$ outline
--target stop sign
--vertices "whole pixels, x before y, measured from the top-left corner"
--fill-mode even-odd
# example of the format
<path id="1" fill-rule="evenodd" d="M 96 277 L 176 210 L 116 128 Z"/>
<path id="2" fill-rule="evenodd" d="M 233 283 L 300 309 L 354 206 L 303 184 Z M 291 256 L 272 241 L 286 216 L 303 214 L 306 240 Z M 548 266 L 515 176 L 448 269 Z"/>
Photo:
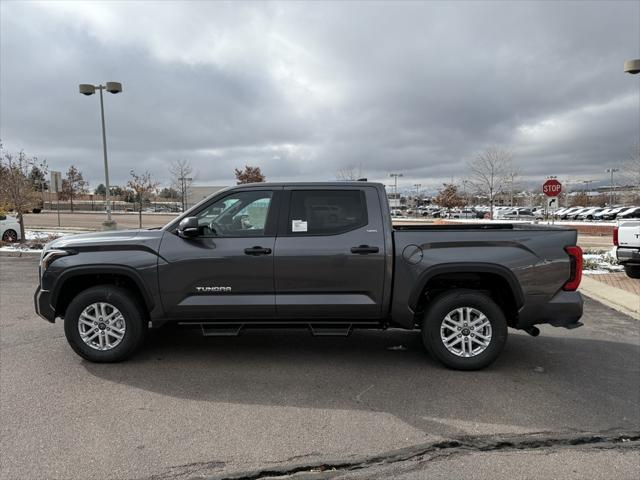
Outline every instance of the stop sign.
<path id="1" fill-rule="evenodd" d="M 552 196 L 550 197 L 556 196 L 560 194 L 562 190 L 562 186 L 560 182 L 554 179 L 548 179 L 543 185 L 542 192 L 547 196 Z"/>

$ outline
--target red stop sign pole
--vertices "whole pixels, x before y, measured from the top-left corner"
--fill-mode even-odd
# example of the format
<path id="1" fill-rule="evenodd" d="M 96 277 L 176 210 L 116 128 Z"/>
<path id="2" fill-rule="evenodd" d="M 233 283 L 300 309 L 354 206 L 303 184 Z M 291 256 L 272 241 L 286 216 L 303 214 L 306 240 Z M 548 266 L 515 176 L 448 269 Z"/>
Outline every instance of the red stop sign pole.
<path id="1" fill-rule="evenodd" d="M 560 194 L 562 190 L 562 186 L 560 182 L 554 179 L 548 179 L 543 185 L 542 189 L 543 193 L 547 196 L 554 197 Z"/>

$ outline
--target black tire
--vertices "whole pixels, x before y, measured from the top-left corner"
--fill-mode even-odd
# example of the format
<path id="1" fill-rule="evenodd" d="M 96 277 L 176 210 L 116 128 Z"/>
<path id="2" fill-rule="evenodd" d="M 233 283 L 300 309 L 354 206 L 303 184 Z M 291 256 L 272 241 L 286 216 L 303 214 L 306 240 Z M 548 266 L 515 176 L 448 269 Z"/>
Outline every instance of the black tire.
<path id="1" fill-rule="evenodd" d="M 16 242 L 18 237 L 17 236 L 17 232 L 12 229 L 8 229 L 3 233 L 2 237 L 2 241 L 5 242 Z"/>
<path id="2" fill-rule="evenodd" d="M 484 368 L 496 360 L 503 349 L 507 339 L 508 331 L 507 323 L 504 314 L 499 306 L 487 295 L 472 290 L 458 289 L 441 295 L 432 302 L 425 313 L 422 323 L 422 336 L 423 342 L 428 352 L 447 367 L 458 370 L 476 370 Z M 454 354 L 446 347 L 441 337 L 441 327 L 447 315 L 457 309 L 468 307 L 480 312 L 486 316 L 491 328 L 491 337 L 488 344 L 484 350 L 472 356 L 465 357 Z M 472 333 L 466 329 L 468 336 Z"/>
<path id="3" fill-rule="evenodd" d="M 626 273 L 628 277 L 635 279 L 640 279 L 640 265 L 632 265 L 626 264 L 628 265 L 624 265 L 624 268 Z"/>
<path id="4" fill-rule="evenodd" d="M 122 361 L 131 356 L 143 343 L 147 330 L 147 320 L 137 299 L 124 289 L 113 285 L 100 285 L 83 291 L 74 298 L 67 308 L 64 320 L 65 335 L 69 344 L 78 355 L 87 360 L 98 363 L 109 363 Z M 120 343 L 108 350 L 99 350 L 90 346 L 82 340 L 79 330 L 80 315 L 87 307 L 98 302 L 104 302 L 112 305 L 120 311 L 125 323 L 124 335 Z"/>

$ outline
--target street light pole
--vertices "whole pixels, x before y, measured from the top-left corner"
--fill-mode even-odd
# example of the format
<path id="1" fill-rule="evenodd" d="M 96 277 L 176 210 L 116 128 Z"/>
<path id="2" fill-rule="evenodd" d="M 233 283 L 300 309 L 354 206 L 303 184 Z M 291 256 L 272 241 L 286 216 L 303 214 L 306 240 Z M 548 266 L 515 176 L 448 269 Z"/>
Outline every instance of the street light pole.
<path id="1" fill-rule="evenodd" d="M 94 94 L 96 89 L 99 90 L 101 121 L 102 129 L 103 151 L 106 190 L 105 199 L 107 215 L 107 221 L 102 224 L 107 228 L 112 229 L 116 227 L 116 222 L 112 220 L 111 211 L 110 189 L 107 154 L 106 133 L 103 96 L 103 89 L 113 94 L 122 93 L 122 85 L 118 82 L 106 82 L 106 85 L 79 84 L 79 89 L 80 93 L 88 96 Z"/>
<path id="2" fill-rule="evenodd" d="M 587 207 L 590 206 L 590 197 L 589 199 L 590 184 L 595 180 L 583 180 L 582 183 L 586 185 L 586 191 L 584 190 Z"/>
<path id="3" fill-rule="evenodd" d="M 464 179 L 462 180 L 463 188 L 463 197 L 465 202 L 465 206 L 467 206 L 469 203 L 467 196 L 467 185 L 469 182 L 469 180 Z"/>
<path id="4" fill-rule="evenodd" d="M 98 88 L 99 90 L 100 102 L 101 114 L 102 132 L 103 148 L 104 168 L 105 172 L 106 194 L 105 199 L 107 214 L 107 223 L 112 224 L 111 208 L 110 195 L 110 188 L 108 166 L 107 153 L 106 134 L 105 119 L 104 115 L 103 92 L 104 87 L 101 84 Z"/>
<path id="5" fill-rule="evenodd" d="M 391 173 L 390 176 L 394 178 L 394 197 L 396 200 L 398 199 L 397 194 L 397 178 L 399 177 L 403 177 L 403 174 L 401 173 Z"/>
<path id="6" fill-rule="evenodd" d="M 614 172 L 618 172 L 620 170 L 617 168 L 608 168 L 604 171 L 611 174 L 610 189 L 610 206 L 613 206 L 614 191 L 614 187 L 613 178 Z"/>
<path id="7" fill-rule="evenodd" d="M 417 210 L 419 201 L 420 191 L 420 187 L 423 185 L 418 183 L 413 185 L 416 189 L 416 196 L 414 204 L 414 215 L 417 216 L 418 212 Z"/>

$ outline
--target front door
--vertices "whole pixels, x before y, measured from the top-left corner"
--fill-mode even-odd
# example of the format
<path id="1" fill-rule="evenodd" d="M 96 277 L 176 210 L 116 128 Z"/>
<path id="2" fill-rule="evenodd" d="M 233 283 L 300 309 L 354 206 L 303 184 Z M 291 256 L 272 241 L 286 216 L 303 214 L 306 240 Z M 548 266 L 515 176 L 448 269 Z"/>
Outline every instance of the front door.
<path id="1" fill-rule="evenodd" d="M 158 269 L 162 302 L 168 317 L 172 319 L 230 320 L 237 319 L 274 319 L 275 311 L 273 253 L 275 249 L 275 231 L 277 209 L 274 189 L 259 190 L 240 190 L 215 199 L 193 215 L 198 217 L 199 235 L 191 238 L 182 238 L 175 232 L 167 232 L 162 239 Z"/>

